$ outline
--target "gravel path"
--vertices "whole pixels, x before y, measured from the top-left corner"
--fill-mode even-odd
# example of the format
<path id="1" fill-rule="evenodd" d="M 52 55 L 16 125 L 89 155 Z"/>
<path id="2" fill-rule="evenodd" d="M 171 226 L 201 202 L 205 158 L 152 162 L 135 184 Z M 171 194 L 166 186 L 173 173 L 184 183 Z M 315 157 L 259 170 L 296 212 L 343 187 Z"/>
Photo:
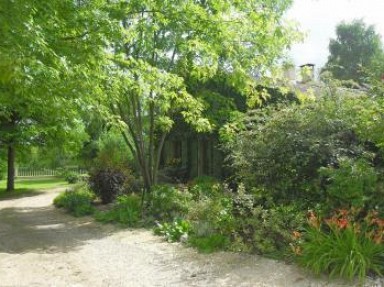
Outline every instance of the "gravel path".
<path id="1" fill-rule="evenodd" d="M 256 256 L 220 252 L 210 255 L 203 255 L 177 244 L 166 243 L 146 230 L 124 230 L 114 226 L 95 223 L 89 217 L 78 219 L 68 215 L 52 206 L 52 200 L 61 190 L 57 189 L 31 196 L 17 199 L 0 201 L 0 286 L 168 286 L 234 286 L 239 287 L 252 286 L 333 286 L 351 286 L 352 283 L 328 282 L 326 278 L 312 278 L 305 272 L 294 266 Z M 369 286 L 381 286 L 371 282 Z"/>

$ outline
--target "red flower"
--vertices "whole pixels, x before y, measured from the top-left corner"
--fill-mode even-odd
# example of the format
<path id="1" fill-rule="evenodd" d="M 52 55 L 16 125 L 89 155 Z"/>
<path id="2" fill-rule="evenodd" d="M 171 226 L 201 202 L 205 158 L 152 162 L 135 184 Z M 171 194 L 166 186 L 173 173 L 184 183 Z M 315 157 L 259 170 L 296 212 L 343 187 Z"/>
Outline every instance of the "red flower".
<path id="1" fill-rule="evenodd" d="M 342 218 L 338 220 L 337 224 L 339 228 L 343 229 L 347 227 L 348 225 L 348 220 L 344 218 Z"/>

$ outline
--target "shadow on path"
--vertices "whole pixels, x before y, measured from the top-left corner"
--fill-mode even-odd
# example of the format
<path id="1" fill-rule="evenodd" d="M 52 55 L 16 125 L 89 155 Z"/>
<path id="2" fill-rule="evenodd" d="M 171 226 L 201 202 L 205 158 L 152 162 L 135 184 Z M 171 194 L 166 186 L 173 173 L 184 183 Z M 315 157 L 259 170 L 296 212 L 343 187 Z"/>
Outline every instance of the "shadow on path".
<path id="1" fill-rule="evenodd" d="M 40 195 L 44 193 L 44 192 L 40 190 L 35 190 L 21 189 L 13 192 L 0 191 L 0 201 L 12 200 L 27 197 L 32 197 Z"/>
<path id="2" fill-rule="evenodd" d="M 108 226 L 95 223 L 91 217 L 76 218 L 64 213 L 62 210 L 57 210 L 52 205 L 44 206 L 30 207 L 26 206 L 7 207 L 0 209 L 0 253 L 4 253 L 17 254 L 30 252 L 41 253 L 49 253 L 68 252 L 75 249 L 93 239 L 99 239 L 119 230 L 112 226 Z"/>

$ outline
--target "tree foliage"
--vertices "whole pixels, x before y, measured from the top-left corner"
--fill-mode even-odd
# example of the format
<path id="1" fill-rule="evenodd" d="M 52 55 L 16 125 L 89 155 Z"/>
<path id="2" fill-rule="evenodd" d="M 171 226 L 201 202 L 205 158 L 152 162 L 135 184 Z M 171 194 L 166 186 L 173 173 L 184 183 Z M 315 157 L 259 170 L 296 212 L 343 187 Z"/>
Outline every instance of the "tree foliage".
<path id="1" fill-rule="evenodd" d="M 147 189 L 156 181 L 162 147 L 166 137 L 173 126 L 177 115 L 182 115 L 184 121 L 195 127 L 198 132 L 211 130 L 211 123 L 201 115 L 207 104 L 187 87 L 204 83 L 219 73 L 225 74 L 226 84 L 236 89 L 240 94 L 256 99 L 260 93 L 254 78 L 265 79 L 282 53 L 298 37 L 295 27 L 283 21 L 283 14 L 290 4 L 291 0 L 247 1 L 216 0 L 212 1 L 109 1 L 101 0 L 89 1 L 55 0 L 44 3 L 34 0 L 0 0 L 0 33 L 2 37 L 0 48 L 0 99 L 3 105 L 0 110 L 1 141 L 9 148 L 37 139 L 67 139 L 70 131 L 79 127 L 78 106 L 83 115 L 92 113 L 99 109 L 103 116 L 120 127 L 124 138 L 140 167 Z"/>
<path id="2" fill-rule="evenodd" d="M 289 46 L 296 38 L 296 30 L 282 21 L 283 14 L 292 1 L 191 1 L 138 1 L 122 2 L 116 5 L 115 15 L 125 29 L 125 38 L 116 42 L 114 48 L 114 64 L 109 67 L 110 78 L 105 82 L 111 94 L 107 102 L 120 125 L 127 143 L 140 165 L 147 189 L 156 181 L 162 147 L 167 135 L 173 126 L 176 115 L 181 114 L 184 120 L 200 131 L 209 131 L 212 125 L 202 115 L 204 100 L 187 88 L 194 84 L 202 84 L 221 72 L 227 74 L 228 85 L 234 87 L 244 95 L 251 97 L 258 97 L 254 75 L 262 77 L 277 61 L 283 50 Z"/>
<path id="3" fill-rule="evenodd" d="M 48 140 L 56 144 L 67 143 L 71 144 L 82 139 L 80 135 L 81 125 L 77 113 L 77 107 L 81 106 L 85 98 L 90 96 L 95 89 L 90 84 L 90 74 L 94 74 L 106 46 L 108 33 L 117 29 L 110 20 L 103 1 L 51 1 L 44 3 L 40 1 L 0 0 L 0 33 L 2 40 L 0 47 L 0 100 L 2 104 L 0 108 L 0 145 L 7 147 L 9 152 L 8 190 L 13 190 L 14 156 L 16 147 L 35 143 L 42 144 Z"/>
<path id="4" fill-rule="evenodd" d="M 368 26 L 361 20 L 355 20 L 350 23 L 341 22 L 336 29 L 336 39 L 331 39 L 329 46 L 329 50 L 330 54 L 328 60 L 324 69 L 330 71 L 336 79 L 345 80 L 352 80 L 358 83 L 361 83 L 365 81 L 366 74 L 364 70 L 369 68 L 376 59 L 383 56 L 383 49 L 380 35 L 376 32 L 374 26 Z"/>

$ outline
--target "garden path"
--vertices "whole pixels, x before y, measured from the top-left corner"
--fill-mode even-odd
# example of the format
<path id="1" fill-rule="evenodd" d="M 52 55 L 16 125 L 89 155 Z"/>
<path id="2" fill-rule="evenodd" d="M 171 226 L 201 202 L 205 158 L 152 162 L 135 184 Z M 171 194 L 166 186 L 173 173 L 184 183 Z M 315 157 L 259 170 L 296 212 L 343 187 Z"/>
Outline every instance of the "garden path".
<path id="1" fill-rule="evenodd" d="M 209 255 L 198 254 L 195 250 L 176 244 L 167 243 L 147 230 L 133 230 L 121 229 L 115 226 L 95 223 L 91 217 L 75 218 L 53 207 L 52 200 L 63 189 L 56 189 L 21 198 L 0 201 L 0 286 L 158 286 L 234 286 L 238 287 L 275 286 L 352 286 L 338 282 L 329 283 L 326 279 L 313 278 L 297 267 L 257 256 L 235 254 L 221 252 Z"/>

